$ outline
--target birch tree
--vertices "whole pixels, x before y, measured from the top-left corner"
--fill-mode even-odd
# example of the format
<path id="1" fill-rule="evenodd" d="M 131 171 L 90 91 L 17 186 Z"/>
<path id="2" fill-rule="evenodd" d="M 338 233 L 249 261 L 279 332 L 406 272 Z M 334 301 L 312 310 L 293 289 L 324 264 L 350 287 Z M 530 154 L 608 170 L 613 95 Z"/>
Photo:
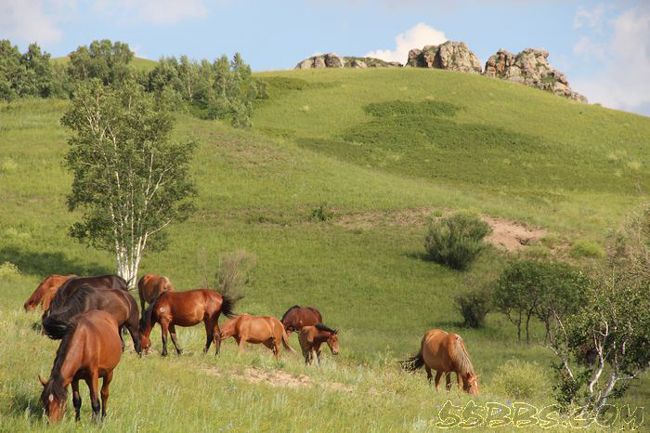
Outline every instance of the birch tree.
<path id="1" fill-rule="evenodd" d="M 145 248 L 162 248 L 166 245 L 164 229 L 173 223 L 185 220 L 193 209 L 193 199 L 196 194 L 189 167 L 195 144 L 191 141 L 178 143 L 171 140 L 174 121 L 168 110 L 150 94 L 145 93 L 143 88 L 134 82 L 128 81 L 118 89 L 105 87 L 98 79 L 80 86 L 69 109 L 62 118 L 62 124 L 72 131 L 65 163 L 74 176 L 71 193 L 66 197 L 69 211 L 82 210 L 82 218 L 69 229 L 71 236 L 83 242 L 115 253 L 118 273 L 133 287 Z"/>

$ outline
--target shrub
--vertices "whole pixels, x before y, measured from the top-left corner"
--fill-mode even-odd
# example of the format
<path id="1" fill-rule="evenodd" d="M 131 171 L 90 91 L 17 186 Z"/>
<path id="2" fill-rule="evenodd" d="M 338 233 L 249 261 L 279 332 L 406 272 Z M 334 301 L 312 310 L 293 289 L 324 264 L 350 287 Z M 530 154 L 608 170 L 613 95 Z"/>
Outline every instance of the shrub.
<path id="1" fill-rule="evenodd" d="M 234 252 L 222 254 L 219 259 L 218 269 L 215 276 L 217 285 L 217 289 L 222 295 L 227 296 L 236 301 L 244 297 L 246 288 L 250 286 L 252 282 L 251 274 L 257 260 L 255 255 L 242 250 Z"/>
<path id="2" fill-rule="evenodd" d="M 334 217 L 333 212 L 328 209 L 325 205 L 321 205 L 311 211 L 309 219 L 312 221 L 316 221 L 325 222 Z"/>
<path id="3" fill-rule="evenodd" d="M 471 264 L 486 247 L 483 239 L 491 230 L 488 224 L 474 214 L 463 212 L 459 212 L 447 218 L 432 222 L 425 240 L 425 247 L 432 260 L 455 269 L 464 270 Z"/>
<path id="4" fill-rule="evenodd" d="M 492 390 L 496 393 L 505 395 L 514 400 L 531 399 L 543 399 L 550 394 L 551 388 L 550 384 L 551 380 L 546 374 L 543 368 L 536 363 L 532 363 L 515 359 L 511 359 L 504 364 L 498 367 L 494 375 L 491 385 Z"/>
<path id="5" fill-rule="evenodd" d="M 582 258 L 590 258 L 599 259 L 604 258 L 605 254 L 603 250 L 599 245 L 588 239 L 583 238 L 576 241 L 571 248 L 570 253 L 571 256 L 577 259 Z"/>
<path id="6" fill-rule="evenodd" d="M 463 290 L 455 297 L 454 302 L 455 307 L 459 313 L 463 316 L 464 321 L 462 326 L 476 328 L 483 327 L 485 323 L 486 314 L 491 310 L 491 299 L 492 295 L 489 289 L 483 285 L 476 287 L 470 287 Z"/>
<path id="7" fill-rule="evenodd" d="M 15 280 L 20 273 L 19 269 L 16 265 L 12 263 L 7 261 L 0 265 L 0 280 L 11 281 Z"/>

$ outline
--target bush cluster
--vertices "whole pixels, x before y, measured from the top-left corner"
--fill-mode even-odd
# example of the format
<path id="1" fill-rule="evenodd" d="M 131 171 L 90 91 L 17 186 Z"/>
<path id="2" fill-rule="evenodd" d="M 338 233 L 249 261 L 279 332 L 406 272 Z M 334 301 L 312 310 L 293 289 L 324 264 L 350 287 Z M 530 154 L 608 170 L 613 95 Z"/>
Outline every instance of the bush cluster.
<path id="1" fill-rule="evenodd" d="M 465 270 L 487 246 L 483 240 L 491 231 L 489 225 L 474 214 L 463 212 L 459 212 L 449 217 L 432 222 L 425 240 L 425 246 L 426 250 L 433 261 L 458 270 Z"/>

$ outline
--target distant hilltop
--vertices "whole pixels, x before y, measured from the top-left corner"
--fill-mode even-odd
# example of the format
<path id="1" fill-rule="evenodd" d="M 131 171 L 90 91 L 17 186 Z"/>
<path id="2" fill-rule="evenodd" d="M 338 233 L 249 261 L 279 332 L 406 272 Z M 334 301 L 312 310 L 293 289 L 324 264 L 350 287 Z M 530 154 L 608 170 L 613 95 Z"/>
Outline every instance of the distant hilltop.
<path id="1" fill-rule="evenodd" d="M 548 60 L 549 52 L 541 49 L 527 48 L 516 55 L 500 48 L 495 55 L 490 56 L 483 70 L 477 57 L 467 46 L 464 42 L 456 42 L 448 41 L 439 45 L 427 45 L 421 49 L 415 48 L 410 50 L 405 65 L 395 62 L 388 62 L 380 59 L 368 57 L 343 57 L 333 53 L 313 56 L 298 63 L 295 69 L 328 68 L 340 68 L 344 67 L 355 68 L 382 67 L 415 67 L 432 68 L 479 74 L 514 82 L 541 89 L 580 102 L 587 103 L 587 98 L 571 89 L 566 75 L 549 65 Z"/>

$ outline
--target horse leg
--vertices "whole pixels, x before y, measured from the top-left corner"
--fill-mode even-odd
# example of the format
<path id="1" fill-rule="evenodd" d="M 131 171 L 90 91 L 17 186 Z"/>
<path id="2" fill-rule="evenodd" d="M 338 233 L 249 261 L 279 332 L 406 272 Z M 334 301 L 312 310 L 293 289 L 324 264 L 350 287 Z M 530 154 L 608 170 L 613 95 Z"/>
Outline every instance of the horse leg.
<path id="1" fill-rule="evenodd" d="M 221 339 L 221 334 L 218 322 L 220 314 L 220 312 L 215 315 L 214 322 L 214 326 L 213 331 L 215 347 L 215 355 L 219 355 L 220 351 Z"/>
<path id="2" fill-rule="evenodd" d="M 120 326 L 118 329 L 118 333 L 121 341 L 121 349 L 123 353 L 125 350 L 125 345 L 124 340 L 122 334 L 122 329 L 124 329 Z"/>
<path id="3" fill-rule="evenodd" d="M 73 399 L 73 404 L 75 411 L 75 421 L 79 421 L 80 419 L 81 399 L 79 389 L 79 381 L 77 380 L 73 380 L 71 384 L 73 392 L 72 401 Z"/>
<path id="4" fill-rule="evenodd" d="M 90 378 L 86 380 L 87 384 L 89 388 L 91 403 L 92 410 L 93 414 L 92 417 L 93 421 L 98 422 L 100 421 L 100 404 L 99 399 L 97 394 L 98 390 L 98 372 L 94 370 L 91 374 Z"/>
<path id="5" fill-rule="evenodd" d="M 173 324 L 169 326 L 169 329 L 172 341 L 174 345 L 178 355 L 181 355 L 183 351 L 182 350 L 178 345 L 178 343 L 176 337 L 175 327 Z"/>
<path id="6" fill-rule="evenodd" d="M 431 383 L 433 377 L 432 375 L 431 368 L 429 366 L 425 365 L 425 368 L 427 375 L 428 382 Z"/>
<path id="7" fill-rule="evenodd" d="M 163 349 L 161 354 L 162 356 L 166 356 L 168 355 L 167 348 L 167 334 L 168 330 L 169 322 L 165 320 L 161 320 L 160 322 L 162 334 L 162 341 Z"/>
<path id="8" fill-rule="evenodd" d="M 238 345 L 238 352 L 240 355 L 244 353 L 244 348 L 246 340 L 246 339 L 241 336 L 240 336 L 237 341 Z"/>
<path id="9" fill-rule="evenodd" d="M 207 353 L 214 339 L 214 329 L 212 325 L 209 320 L 206 319 L 204 322 L 206 333 L 206 345 L 203 351 L 205 353 Z"/>
<path id="10" fill-rule="evenodd" d="M 103 380 L 101 391 L 101 396 L 102 410 L 101 414 L 102 420 L 106 416 L 107 402 L 109 395 L 109 386 L 113 376 L 113 370 L 107 373 Z"/>
<path id="11" fill-rule="evenodd" d="M 439 389 L 440 380 L 442 375 L 442 372 L 437 370 L 435 380 L 435 386 L 437 392 Z"/>
<path id="12" fill-rule="evenodd" d="M 445 372 L 446 384 L 446 390 L 449 391 L 451 390 L 451 372 L 447 372 L 446 374 Z"/>
<path id="13" fill-rule="evenodd" d="M 458 386 L 461 390 L 464 389 L 462 376 L 461 376 L 460 372 L 456 372 L 456 377 Z"/>

